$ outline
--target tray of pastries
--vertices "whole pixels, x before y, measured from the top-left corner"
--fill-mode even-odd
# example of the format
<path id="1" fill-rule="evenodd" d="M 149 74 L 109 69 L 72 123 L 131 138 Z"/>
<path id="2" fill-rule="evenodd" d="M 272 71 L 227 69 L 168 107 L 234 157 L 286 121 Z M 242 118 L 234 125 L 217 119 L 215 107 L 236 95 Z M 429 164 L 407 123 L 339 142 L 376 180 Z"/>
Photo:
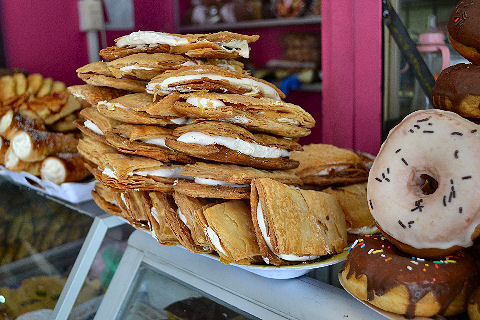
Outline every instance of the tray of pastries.
<path id="1" fill-rule="evenodd" d="M 45 78 L 38 73 L 32 74 L 14 73 L 0 78 L 0 173 L 17 183 L 27 186 L 41 192 L 75 203 L 91 199 L 90 192 L 93 188 L 94 183 L 89 172 L 85 167 L 83 157 L 78 153 L 77 148 L 79 132 L 72 123 L 79 117 L 79 113 L 86 105 L 82 103 L 73 95 L 68 92 L 63 82 L 55 81 L 51 78 Z"/>

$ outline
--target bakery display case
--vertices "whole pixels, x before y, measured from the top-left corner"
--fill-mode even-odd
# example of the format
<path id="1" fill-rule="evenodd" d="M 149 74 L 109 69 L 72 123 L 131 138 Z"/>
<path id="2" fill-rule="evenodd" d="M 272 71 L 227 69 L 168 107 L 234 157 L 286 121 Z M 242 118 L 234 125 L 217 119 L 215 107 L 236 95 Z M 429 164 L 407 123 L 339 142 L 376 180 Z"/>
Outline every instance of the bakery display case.
<path id="1" fill-rule="evenodd" d="M 139 319 L 147 317 L 153 319 L 192 319 L 188 313 L 208 314 L 205 319 L 337 319 L 345 318 L 352 319 L 384 319 L 383 317 L 354 299 L 345 291 L 327 283 L 329 278 L 328 273 L 334 269 L 323 268 L 323 281 L 316 280 L 322 276 L 312 273 L 299 279 L 279 280 L 263 277 L 230 265 L 225 265 L 208 257 L 191 253 L 179 246 L 159 246 L 156 240 L 144 231 L 135 231 L 130 238 L 128 246 L 96 315 L 95 319 Z M 213 317 L 221 309 L 222 317 Z"/>

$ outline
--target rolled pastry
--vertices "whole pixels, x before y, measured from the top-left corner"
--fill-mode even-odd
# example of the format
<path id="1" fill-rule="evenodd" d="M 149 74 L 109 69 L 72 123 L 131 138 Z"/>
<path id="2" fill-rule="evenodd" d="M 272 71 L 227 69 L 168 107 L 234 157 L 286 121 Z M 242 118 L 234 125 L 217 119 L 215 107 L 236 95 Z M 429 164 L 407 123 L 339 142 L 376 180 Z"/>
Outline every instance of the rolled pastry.
<path id="1" fill-rule="evenodd" d="M 25 171 L 30 173 L 36 176 L 40 176 L 41 161 L 33 162 L 27 162 L 19 159 L 13 151 L 10 146 L 5 153 L 5 167 L 9 170 L 17 172 L 21 171 Z"/>
<path id="2" fill-rule="evenodd" d="M 59 153 L 75 153 L 77 149 L 78 140 L 71 135 L 43 131 L 32 129 L 21 131 L 16 134 L 11 141 L 12 148 L 17 156 L 22 160 L 31 162 L 45 159 L 49 155 Z"/>
<path id="3" fill-rule="evenodd" d="M 38 129 L 42 129 L 42 125 L 35 121 L 27 118 L 20 114 L 16 113 L 12 110 L 9 110 L 1 117 L 0 122 L 0 135 L 8 140 L 12 140 L 13 137 L 18 131 L 30 128 Z"/>
<path id="4" fill-rule="evenodd" d="M 84 158 L 78 153 L 62 153 L 47 158 L 43 160 L 40 173 L 42 179 L 49 180 L 57 184 L 60 184 L 66 182 L 72 182 L 81 181 L 88 177 L 90 173 L 84 165 Z"/>

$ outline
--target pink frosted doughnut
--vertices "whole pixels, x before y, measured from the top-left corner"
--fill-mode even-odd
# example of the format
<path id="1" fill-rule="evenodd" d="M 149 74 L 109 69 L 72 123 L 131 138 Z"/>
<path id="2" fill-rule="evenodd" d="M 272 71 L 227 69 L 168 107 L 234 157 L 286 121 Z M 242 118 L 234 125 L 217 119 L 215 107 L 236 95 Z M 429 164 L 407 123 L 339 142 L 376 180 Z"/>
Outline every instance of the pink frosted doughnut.
<path id="1" fill-rule="evenodd" d="M 369 173 L 367 192 L 369 207 L 377 225 L 388 239 L 404 251 L 418 256 L 433 257 L 449 254 L 463 247 L 470 247 L 480 232 L 480 165 L 478 161 L 480 154 L 480 127 L 454 113 L 440 110 L 421 110 L 409 115 L 389 133 Z M 425 194 L 420 187 L 424 184 L 426 175 L 435 179 L 438 184 L 437 190 L 430 194 Z"/>

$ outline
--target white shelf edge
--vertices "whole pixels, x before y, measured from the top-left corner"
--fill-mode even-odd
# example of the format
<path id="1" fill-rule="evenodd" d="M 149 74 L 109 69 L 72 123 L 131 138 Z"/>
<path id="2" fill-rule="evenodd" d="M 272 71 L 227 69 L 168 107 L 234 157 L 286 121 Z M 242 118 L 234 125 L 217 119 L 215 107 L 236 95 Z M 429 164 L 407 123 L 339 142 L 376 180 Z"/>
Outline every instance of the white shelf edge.
<path id="1" fill-rule="evenodd" d="M 256 20 L 244 21 L 236 23 L 205 24 L 203 25 L 192 25 L 188 26 L 180 25 L 179 28 L 179 32 L 188 32 L 213 31 L 239 29 L 266 28 L 267 27 L 291 26 L 298 25 L 305 25 L 320 24 L 322 19 L 321 16 L 306 16 L 308 17 L 290 18 L 281 18 L 261 20 Z"/>

